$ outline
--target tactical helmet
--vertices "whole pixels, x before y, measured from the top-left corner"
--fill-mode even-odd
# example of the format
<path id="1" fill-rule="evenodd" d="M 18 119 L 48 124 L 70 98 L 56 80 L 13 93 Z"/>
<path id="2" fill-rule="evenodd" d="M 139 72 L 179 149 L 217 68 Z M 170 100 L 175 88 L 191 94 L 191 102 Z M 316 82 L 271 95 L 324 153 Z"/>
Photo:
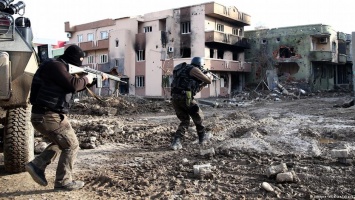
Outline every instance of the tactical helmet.
<path id="1" fill-rule="evenodd" d="M 194 57 L 191 61 L 191 65 L 193 65 L 199 67 L 203 67 L 204 65 L 204 59 L 201 57 Z"/>

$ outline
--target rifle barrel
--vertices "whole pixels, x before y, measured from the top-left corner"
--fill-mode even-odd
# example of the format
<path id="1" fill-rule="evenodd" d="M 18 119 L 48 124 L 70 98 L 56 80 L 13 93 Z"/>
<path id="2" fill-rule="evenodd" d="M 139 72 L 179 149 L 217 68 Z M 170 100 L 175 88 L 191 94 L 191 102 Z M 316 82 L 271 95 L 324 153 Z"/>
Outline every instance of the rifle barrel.
<path id="1" fill-rule="evenodd" d="M 126 82 L 121 80 L 119 77 L 108 74 L 94 69 L 88 67 L 84 67 L 84 71 L 95 74 L 100 74 L 98 75 L 106 74 L 106 76 L 110 79 L 118 81 L 125 83 L 128 83 Z"/>

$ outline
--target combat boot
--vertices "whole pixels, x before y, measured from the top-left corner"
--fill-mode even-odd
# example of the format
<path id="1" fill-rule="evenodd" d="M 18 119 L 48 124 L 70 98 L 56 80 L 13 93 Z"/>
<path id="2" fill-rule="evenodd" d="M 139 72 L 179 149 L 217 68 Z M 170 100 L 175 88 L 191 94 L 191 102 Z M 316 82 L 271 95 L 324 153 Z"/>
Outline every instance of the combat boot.
<path id="1" fill-rule="evenodd" d="M 171 145 L 171 149 L 175 151 L 178 150 L 182 149 L 181 141 L 180 137 L 174 137 L 174 139 Z"/>
<path id="2" fill-rule="evenodd" d="M 205 132 L 203 131 L 204 132 L 199 132 L 198 134 L 199 144 L 201 145 L 206 143 L 207 142 L 207 138 Z"/>
<path id="3" fill-rule="evenodd" d="M 26 170 L 31 176 L 35 182 L 43 186 L 47 186 L 48 184 L 47 180 L 46 179 L 44 170 L 43 170 L 39 168 L 31 162 L 29 162 L 25 167 Z"/>
<path id="4" fill-rule="evenodd" d="M 72 182 L 63 186 L 55 186 L 54 189 L 57 190 L 66 190 L 70 191 L 73 190 L 77 190 L 83 188 L 85 184 L 83 181 L 72 181 Z"/>

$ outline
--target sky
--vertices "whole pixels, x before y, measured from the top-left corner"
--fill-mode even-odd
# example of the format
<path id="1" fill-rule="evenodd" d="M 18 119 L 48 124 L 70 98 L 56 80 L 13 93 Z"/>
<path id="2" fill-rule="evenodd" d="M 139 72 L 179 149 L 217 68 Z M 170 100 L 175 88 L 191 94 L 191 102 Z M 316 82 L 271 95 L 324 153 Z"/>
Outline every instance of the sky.
<path id="1" fill-rule="evenodd" d="M 131 16 L 142 15 L 147 13 L 209 2 L 213 0 L 179 0 L 175 1 L 161 0 L 94 0 L 21 0 L 26 4 L 24 17 L 30 18 L 33 33 L 35 38 L 40 38 L 60 40 L 68 40 L 64 31 L 64 22 L 69 21 L 71 25 L 75 25 L 87 23 L 108 18 L 112 19 Z M 297 0 L 293 1 L 277 0 L 215 0 L 214 2 L 229 6 L 234 6 L 240 11 L 251 15 L 251 25 L 245 27 L 245 30 L 253 30 L 254 27 L 261 26 L 272 28 L 312 24 L 320 24 L 331 25 L 334 30 L 351 34 L 355 29 L 355 0 Z M 19 15 L 14 15 L 15 19 Z M 16 0 L 13 3 L 19 2 Z"/>

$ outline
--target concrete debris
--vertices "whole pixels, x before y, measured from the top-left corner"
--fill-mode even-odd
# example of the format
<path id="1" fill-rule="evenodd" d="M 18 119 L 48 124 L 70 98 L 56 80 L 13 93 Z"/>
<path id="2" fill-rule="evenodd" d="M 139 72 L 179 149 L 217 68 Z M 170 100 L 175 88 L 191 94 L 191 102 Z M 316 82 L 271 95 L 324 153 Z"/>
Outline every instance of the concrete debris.
<path id="1" fill-rule="evenodd" d="M 276 175 L 280 173 L 286 172 L 288 170 L 286 165 L 285 163 L 281 163 L 281 164 L 269 167 L 266 171 L 267 178 L 268 177 L 270 177 Z"/>
<path id="2" fill-rule="evenodd" d="M 272 185 L 266 182 L 263 182 L 261 186 L 262 188 L 269 192 L 274 192 L 275 191 L 273 187 L 271 186 Z"/>
<path id="3" fill-rule="evenodd" d="M 200 149 L 200 155 L 203 156 L 211 156 L 215 155 L 215 151 L 213 147 L 212 148 L 206 149 Z"/>
<path id="4" fill-rule="evenodd" d="M 334 158 L 348 158 L 349 154 L 349 150 L 347 149 L 335 149 L 331 150 L 331 156 Z"/>
<path id="5" fill-rule="evenodd" d="M 193 165 L 193 169 L 194 173 L 195 176 L 199 177 L 204 174 L 210 173 L 212 172 L 211 165 L 210 163 L 206 163 L 208 164 L 197 165 Z"/>
<path id="6" fill-rule="evenodd" d="M 294 181 L 293 174 L 292 172 L 283 172 L 285 173 L 281 173 L 277 174 L 276 179 L 277 182 L 280 183 L 288 182 L 292 182 Z"/>

